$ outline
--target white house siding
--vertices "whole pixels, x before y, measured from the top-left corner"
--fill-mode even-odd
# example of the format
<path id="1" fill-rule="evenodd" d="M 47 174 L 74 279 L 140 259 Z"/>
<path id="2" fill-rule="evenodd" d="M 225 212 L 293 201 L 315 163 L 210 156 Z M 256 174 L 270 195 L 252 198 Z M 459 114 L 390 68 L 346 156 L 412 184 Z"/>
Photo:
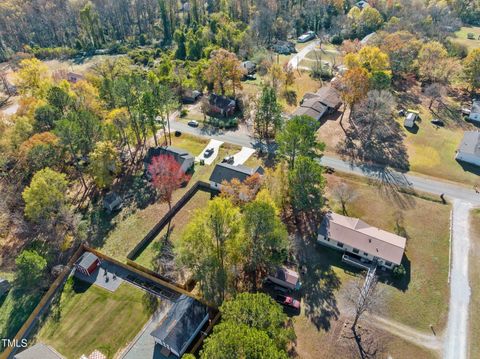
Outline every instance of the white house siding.
<path id="1" fill-rule="evenodd" d="M 354 248 L 348 245 L 344 244 L 343 243 L 343 247 L 340 247 L 336 244 L 341 242 L 326 238 L 322 235 L 318 235 L 318 242 L 323 245 L 325 245 L 340 251 L 349 253 L 357 255 L 368 260 L 373 261 L 374 257 L 374 256 L 360 250 L 359 251 L 358 253 L 353 252 Z M 385 260 L 382 259 L 378 257 L 377 256 L 378 264 L 386 268 L 391 269 L 393 266 L 393 264 L 389 265 L 385 264 Z"/>
<path id="2" fill-rule="evenodd" d="M 476 165 L 480 166 L 480 157 L 470 154 L 462 152 L 458 152 L 456 156 L 456 159 Z"/>

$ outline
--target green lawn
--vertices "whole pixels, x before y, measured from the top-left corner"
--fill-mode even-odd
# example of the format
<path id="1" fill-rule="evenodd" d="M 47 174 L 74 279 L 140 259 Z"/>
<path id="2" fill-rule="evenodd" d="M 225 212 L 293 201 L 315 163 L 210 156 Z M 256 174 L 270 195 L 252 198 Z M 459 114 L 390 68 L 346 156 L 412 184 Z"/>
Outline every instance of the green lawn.
<path id="1" fill-rule="evenodd" d="M 455 33 L 455 37 L 452 40 L 467 47 L 468 50 L 470 51 L 476 48 L 480 48 L 480 42 L 479 38 L 480 34 L 480 27 L 461 27 L 461 29 Z M 468 33 L 472 33 L 475 35 L 475 39 L 468 39 L 467 37 Z"/>
<path id="2" fill-rule="evenodd" d="M 331 63 L 336 63 L 334 64 L 338 65 L 342 63 L 342 57 L 339 51 L 334 48 L 327 49 L 323 48 L 322 50 L 318 49 L 313 50 L 308 53 L 307 54 L 305 58 L 308 60 L 318 60 L 327 61 Z"/>
<path id="3" fill-rule="evenodd" d="M 471 234 L 472 238 L 471 243 L 469 261 L 469 277 L 471 289 L 470 304 L 470 316 L 469 325 L 470 323 L 469 334 L 470 358 L 476 358 L 480 357 L 480 284 L 479 280 L 480 274 L 480 209 L 476 209 L 471 212 L 470 222 L 471 224 Z"/>
<path id="4" fill-rule="evenodd" d="M 33 310 L 40 300 L 43 294 L 43 291 L 36 289 L 29 288 L 25 289 L 20 289 L 13 286 L 6 296 L 0 297 L 0 338 L 8 338 L 12 339 L 30 315 Z M 0 277 L 7 279 L 14 284 L 14 274 L 10 272 L 0 272 Z M 0 352 L 4 351 L 2 346 L 0 343 Z"/>
<path id="5" fill-rule="evenodd" d="M 122 220 L 110 231 L 99 246 L 100 250 L 107 255 L 123 261 L 127 255 L 135 246 L 153 227 L 162 217 L 168 210 L 168 204 L 156 202 L 142 209 L 138 209 L 133 213 Z M 225 156 L 233 154 L 239 151 L 242 147 L 228 144 L 223 144 L 220 148 L 218 156 L 213 164 L 209 166 L 202 166 L 195 163 L 195 170 L 187 186 L 176 190 L 173 196 L 173 203 L 180 199 L 191 186 L 198 181 L 208 181 L 215 164 L 220 162 Z M 179 137 L 172 137 L 172 145 L 187 150 L 194 155 L 199 155 L 209 141 L 206 139 L 189 135 L 183 134 Z"/>
<path id="6" fill-rule="evenodd" d="M 60 353 L 70 359 L 77 359 L 83 354 L 89 355 L 93 350 L 98 349 L 110 358 L 114 357 L 116 353 L 134 339 L 152 314 L 146 305 L 148 294 L 140 289 L 124 282 L 114 293 L 94 285 L 90 286 L 78 280 L 70 279 L 65 286 L 59 304 L 53 307 L 49 316 L 39 331 L 36 340 L 50 345 Z"/>
<path id="7" fill-rule="evenodd" d="M 353 188 L 357 196 L 347 207 L 348 215 L 360 218 L 370 224 L 395 233 L 401 228 L 406 232 L 407 240 L 406 256 L 403 263 L 410 273 L 409 280 L 394 285 L 382 285 L 385 291 L 386 301 L 385 316 L 424 331 L 428 331 L 431 323 L 440 331 L 444 326 L 447 317 L 449 290 L 448 284 L 449 242 L 450 206 L 408 195 L 396 193 L 384 186 L 380 188 L 374 185 L 359 181 L 357 177 L 347 176 L 340 178 L 336 176 L 328 176 L 329 189 L 334 188 L 339 181 L 343 180 Z M 331 198 L 330 206 L 336 211 L 340 212 L 340 206 Z"/>

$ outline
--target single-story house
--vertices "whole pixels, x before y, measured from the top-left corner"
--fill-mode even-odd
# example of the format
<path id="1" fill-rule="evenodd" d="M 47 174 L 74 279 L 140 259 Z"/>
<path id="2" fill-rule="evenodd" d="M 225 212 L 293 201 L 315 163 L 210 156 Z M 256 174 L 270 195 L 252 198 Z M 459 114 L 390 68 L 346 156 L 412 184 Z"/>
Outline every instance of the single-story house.
<path id="1" fill-rule="evenodd" d="M 77 270 L 82 273 L 89 276 L 90 275 L 98 268 L 100 264 L 100 260 L 96 255 L 91 252 L 84 252 L 75 265 L 76 270 Z"/>
<path id="2" fill-rule="evenodd" d="M 469 120 L 473 121 L 480 122 L 480 100 L 474 100 L 470 112 L 469 116 Z"/>
<path id="3" fill-rule="evenodd" d="M 411 128 L 412 128 L 415 126 L 415 122 L 418 117 L 418 113 L 410 111 L 409 111 L 406 116 L 404 122 L 404 127 Z"/>
<path id="4" fill-rule="evenodd" d="M 456 153 L 455 159 L 461 161 L 469 163 L 480 166 L 480 131 L 466 131 L 458 149 Z"/>
<path id="5" fill-rule="evenodd" d="M 196 102 L 199 98 L 202 95 L 200 91 L 187 89 L 188 90 L 183 91 L 182 97 L 181 98 L 181 102 L 184 104 L 192 104 Z"/>
<path id="6" fill-rule="evenodd" d="M 103 206 L 107 211 L 112 212 L 117 210 L 121 208 L 122 206 L 122 198 L 115 192 L 110 192 L 104 197 L 103 202 Z"/>
<path id="7" fill-rule="evenodd" d="M 383 230 L 370 225 L 360 219 L 345 216 L 331 212 L 327 212 L 321 224 L 318 234 L 318 241 L 319 243 L 344 252 L 343 260 L 348 263 L 363 268 L 367 268 L 370 263 L 375 262 L 382 267 L 390 269 L 396 265 L 400 265 L 403 257 L 406 245 L 406 238 Z"/>
<path id="8" fill-rule="evenodd" d="M 166 351 L 165 356 L 168 357 L 171 353 L 180 358 L 184 354 L 188 347 L 193 341 L 209 318 L 208 307 L 196 300 L 183 294 L 178 299 L 168 312 L 166 316 L 155 330 L 151 332 L 151 336 L 154 338 L 155 342 L 165 349 L 162 354 Z"/>
<path id="9" fill-rule="evenodd" d="M 8 280 L 4 279 L 5 278 L 0 278 L 0 297 L 1 297 L 5 294 L 10 290 L 11 286 Z"/>
<path id="10" fill-rule="evenodd" d="M 221 185 L 223 181 L 229 182 L 235 178 L 242 182 L 252 175 L 256 173 L 263 175 L 264 171 L 261 165 L 255 168 L 251 168 L 243 165 L 233 165 L 226 163 L 218 163 L 215 167 L 209 179 L 211 188 L 221 190 Z"/>
<path id="11" fill-rule="evenodd" d="M 333 113 L 339 109 L 342 104 L 342 102 L 338 91 L 331 86 L 327 85 L 322 87 L 315 93 L 306 93 L 303 98 L 299 108 L 292 115 L 308 115 L 318 120 L 319 120 L 325 115 Z M 302 109 L 302 107 L 310 109 L 311 110 Z"/>
<path id="12" fill-rule="evenodd" d="M 311 117 L 318 121 L 328 112 L 328 107 L 320 102 L 315 98 L 308 98 L 301 102 L 301 105 L 293 112 L 292 116 L 297 116 L 306 115 Z"/>
<path id="13" fill-rule="evenodd" d="M 14 355 L 14 359 L 63 359 L 65 358 L 52 348 L 49 346 L 42 343 L 38 343 L 26 349 L 19 353 Z"/>
<path id="14" fill-rule="evenodd" d="M 256 72 L 256 64 L 253 62 L 248 60 L 241 63 L 241 68 L 245 70 L 246 75 L 250 75 Z"/>
<path id="15" fill-rule="evenodd" d="M 67 81 L 74 84 L 84 79 L 84 76 L 80 74 L 72 72 L 68 72 L 67 75 Z"/>
<path id="16" fill-rule="evenodd" d="M 209 98 L 209 106 L 210 104 L 209 112 L 212 114 L 219 114 L 225 117 L 233 115 L 235 111 L 236 107 L 236 101 L 227 97 L 215 94 L 211 94 Z"/>
<path id="17" fill-rule="evenodd" d="M 287 288 L 291 290 L 299 290 L 301 286 L 300 278 L 298 273 L 290 269 L 283 267 L 278 267 L 273 274 L 268 276 L 267 279 L 272 282 L 281 286 Z"/>
<path id="18" fill-rule="evenodd" d="M 180 165 L 180 169 L 185 173 L 189 171 L 193 167 L 194 163 L 194 156 L 188 152 L 182 149 L 171 146 L 160 146 L 158 147 L 153 147 L 149 148 L 146 155 L 144 159 L 144 167 L 146 171 L 148 171 L 148 167 L 151 163 L 153 158 L 160 155 L 171 155 Z"/>

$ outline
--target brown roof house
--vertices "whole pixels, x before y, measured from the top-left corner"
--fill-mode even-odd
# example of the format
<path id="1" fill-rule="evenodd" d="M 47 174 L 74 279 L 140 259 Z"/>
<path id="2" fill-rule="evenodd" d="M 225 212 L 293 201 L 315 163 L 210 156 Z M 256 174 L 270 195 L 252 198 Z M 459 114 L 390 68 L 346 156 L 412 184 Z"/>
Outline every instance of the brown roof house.
<path id="1" fill-rule="evenodd" d="M 372 226 L 359 219 L 345 216 L 331 212 L 328 212 L 325 216 L 318 233 L 318 243 L 328 246 L 344 252 L 342 259 L 348 263 L 358 267 L 367 269 L 372 262 L 376 262 L 380 266 L 389 269 L 401 264 L 406 245 L 406 238 L 397 235 Z"/>
<path id="2" fill-rule="evenodd" d="M 305 94 L 300 106 L 293 114 L 294 116 L 299 115 L 307 115 L 317 120 L 319 120 L 325 115 L 333 113 L 338 110 L 342 103 L 340 96 L 337 90 L 330 86 L 324 86 L 315 93 L 307 93 Z"/>
<path id="3" fill-rule="evenodd" d="M 455 160 L 461 161 L 480 166 L 480 131 L 466 131 L 463 138 L 461 143 L 456 153 Z"/>

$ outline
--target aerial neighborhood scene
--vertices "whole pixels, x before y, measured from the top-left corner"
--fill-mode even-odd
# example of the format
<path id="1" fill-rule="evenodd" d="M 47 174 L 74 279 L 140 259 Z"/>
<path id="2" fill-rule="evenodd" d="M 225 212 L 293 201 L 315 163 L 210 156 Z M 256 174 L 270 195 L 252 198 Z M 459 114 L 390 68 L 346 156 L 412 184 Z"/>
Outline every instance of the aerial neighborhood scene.
<path id="1" fill-rule="evenodd" d="M 480 2 L 470 0 L 0 0 L 0 359 L 354 359 L 480 359 Z"/>

